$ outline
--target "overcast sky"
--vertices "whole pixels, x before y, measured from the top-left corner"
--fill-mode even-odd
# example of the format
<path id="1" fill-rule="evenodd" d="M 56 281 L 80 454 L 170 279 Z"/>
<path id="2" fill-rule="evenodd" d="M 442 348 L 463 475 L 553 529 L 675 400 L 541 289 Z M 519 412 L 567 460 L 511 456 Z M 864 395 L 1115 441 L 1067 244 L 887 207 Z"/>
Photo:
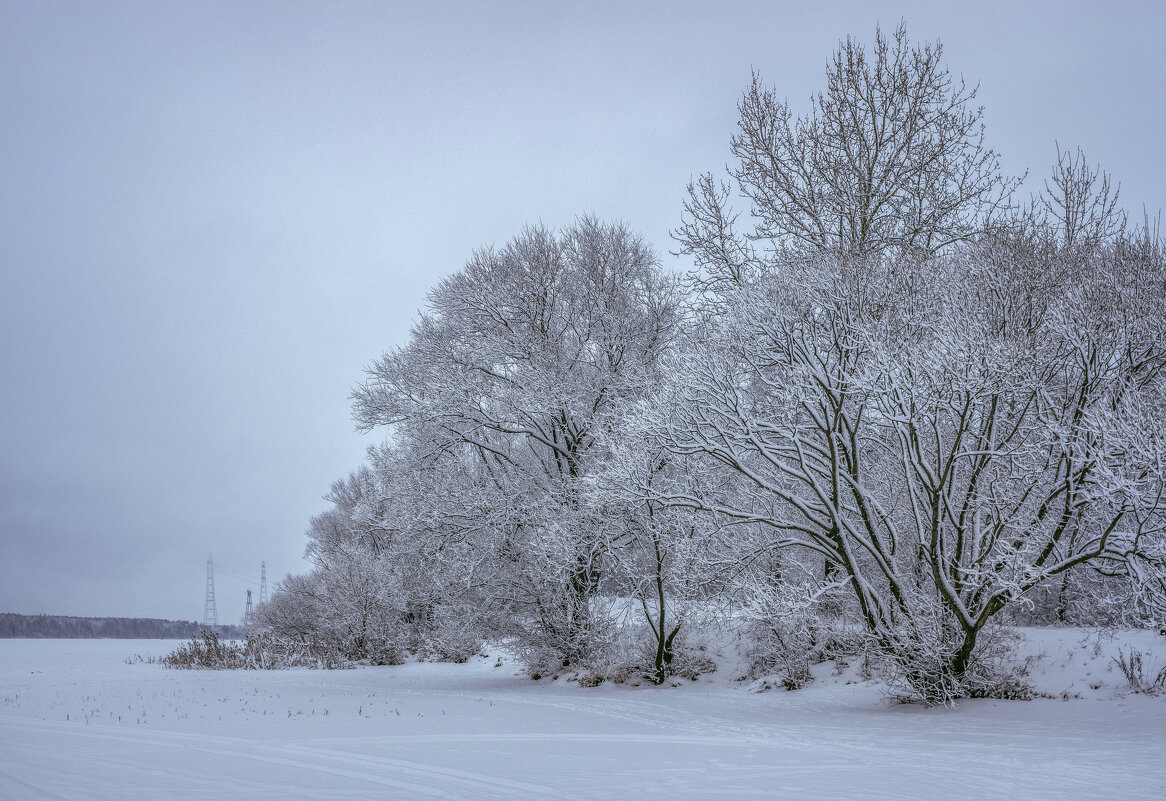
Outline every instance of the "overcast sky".
<path id="1" fill-rule="evenodd" d="M 266 559 L 270 581 L 305 569 L 303 532 L 332 481 L 356 467 L 372 438 L 354 433 L 347 396 L 367 363 L 406 338 L 427 290 L 482 245 L 505 242 L 529 221 L 561 227 L 583 212 L 627 221 L 657 247 L 666 265 L 686 266 L 667 253 L 689 177 L 725 165 L 739 97 L 755 68 L 799 109 L 823 83 L 825 61 L 848 32 L 869 43 L 877 21 L 890 28 L 905 18 L 911 40 L 942 39 L 951 70 L 980 83 L 990 141 L 1011 173 L 1031 169 L 1028 187 L 1037 187 L 1054 159 L 1054 142 L 1083 149 L 1122 182 L 1122 200 L 1135 212 L 1166 206 L 1165 93 L 1160 49 L 1166 14 L 1159 3 L 867 3 L 436 3 L 5 2 L 0 10 L 0 611 L 201 619 L 207 555 L 215 554 L 219 620 L 236 621 Z"/>

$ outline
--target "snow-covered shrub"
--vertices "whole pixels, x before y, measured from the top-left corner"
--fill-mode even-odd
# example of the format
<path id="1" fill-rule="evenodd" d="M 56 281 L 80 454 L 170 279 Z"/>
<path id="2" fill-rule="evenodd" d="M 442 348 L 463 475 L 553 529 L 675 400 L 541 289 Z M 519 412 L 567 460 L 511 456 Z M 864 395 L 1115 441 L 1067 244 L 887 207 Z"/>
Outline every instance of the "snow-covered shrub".
<path id="1" fill-rule="evenodd" d="M 685 636 L 676 643 L 673 659 L 668 668 L 667 676 L 674 676 L 694 681 L 700 676 L 716 672 L 717 664 L 709 654 L 705 645 L 693 644 L 691 636 Z"/>
<path id="2" fill-rule="evenodd" d="M 787 690 L 799 689 L 813 680 L 810 665 L 835 657 L 836 652 L 851 651 L 841 644 L 845 641 L 845 627 L 839 613 L 843 606 L 838 585 L 815 580 L 803 570 L 796 571 L 803 578 L 796 582 L 783 580 L 777 577 L 782 569 L 776 561 L 742 576 L 744 600 L 736 616 L 743 624 L 744 654 L 748 661 L 747 677 L 754 678 L 775 675 Z M 780 565 L 792 573 L 797 565 L 788 561 Z"/>
<path id="3" fill-rule="evenodd" d="M 696 680 L 700 675 L 715 672 L 716 664 L 709 656 L 699 634 L 700 625 L 692 624 L 681 630 L 668 642 L 667 659 L 660 665 L 657 661 L 657 641 L 653 628 L 635 615 L 633 603 L 630 612 L 616 613 L 617 623 L 605 648 L 596 650 L 586 662 L 586 675 L 603 678 L 614 683 L 639 685 L 644 682 L 660 685 L 673 676 Z M 618 599 L 626 605 L 627 599 Z"/>
<path id="4" fill-rule="evenodd" d="M 335 596 L 328 592 L 328 581 L 317 571 L 299 576 L 290 576 L 278 585 L 270 602 L 257 608 L 250 625 L 247 639 L 262 667 L 306 666 L 330 668 L 344 666 L 353 661 L 365 660 L 377 664 L 399 664 L 403 659 L 403 652 L 383 620 L 373 615 L 366 617 L 364 626 L 345 625 L 343 616 L 338 616 L 331 604 Z"/>
<path id="5" fill-rule="evenodd" d="M 582 612 L 569 602 L 569 597 L 560 597 L 560 604 L 540 606 L 536 616 L 515 618 L 507 628 L 509 635 L 507 645 L 533 678 L 558 674 L 566 669 L 606 671 L 606 667 L 611 665 L 617 637 L 617 627 L 605 608 L 593 609 L 590 603 L 586 612 Z"/>
<path id="6" fill-rule="evenodd" d="M 890 640 L 870 639 L 870 654 L 888 688 L 891 697 L 902 702 L 918 702 L 928 705 L 952 706 L 961 698 L 987 697 L 1014 700 L 1029 700 L 1034 692 L 1026 682 L 1027 666 L 1016 662 L 1016 654 L 1019 638 L 1013 630 L 997 625 L 988 626 L 980 634 L 978 645 L 964 671 L 958 673 L 952 669 L 959 640 L 953 622 L 947 619 L 938 605 L 933 605 L 933 614 L 926 617 L 918 615 L 903 623 Z"/>
<path id="7" fill-rule="evenodd" d="M 168 668 L 191 669 L 246 669 L 256 667 L 248 652 L 246 645 L 232 641 L 224 643 L 213 630 L 203 630 L 200 636 L 193 636 L 189 642 L 184 643 L 162 659 L 162 664 Z"/>
<path id="8" fill-rule="evenodd" d="M 280 641 L 268 634 L 250 634 L 245 642 L 222 641 L 214 630 L 205 630 L 159 660 L 167 668 L 185 669 L 242 670 L 306 667 L 334 669 L 347 665 L 333 654 L 316 652 L 302 646 Z"/>
<path id="9" fill-rule="evenodd" d="M 484 644 L 483 630 L 478 616 L 470 610 L 438 608 L 433 614 L 416 648 L 417 655 L 424 660 L 443 662 L 464 663 L 471 657 L 481 652 Z"/>
<path id="10" fill-rule="evenodd" d="M 754 678 L 771 675 L 777 675 L 782 685 L 789 690 L 799 689 L 812 681 L 811 668 L 811 638 L 807 625 L 811 616 L 806 616 L 799 619 L 753 621 L 746 631 L 749 645 L 745 652 L 748 662 L 747 677 Z"/>

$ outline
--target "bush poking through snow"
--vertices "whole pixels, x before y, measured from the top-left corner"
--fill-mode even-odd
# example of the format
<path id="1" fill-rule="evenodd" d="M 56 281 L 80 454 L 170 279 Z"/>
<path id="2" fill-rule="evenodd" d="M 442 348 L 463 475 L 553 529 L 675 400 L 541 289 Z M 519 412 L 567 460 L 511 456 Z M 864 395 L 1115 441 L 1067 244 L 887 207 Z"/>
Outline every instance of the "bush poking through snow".
<path id="1" fill-rule="evenodd" d="M 160 660 L 165 667 L 180 669 L 244 670 L 301 667 L 332 669 L 352 666 L 333 654 L 316 654 L 305 648 L 284 646 L 271 637 L 252 637 L 242 644 L 232 641 L 222 642 L 216 632 L 205 629 L 199 637 L 194 637 Z"/>
<path id="2" fill-rule="evenodd" d="M 717 666 L 714 660 L 708 656 L 703 646 L 694 647 L 686 647 L 678 650 L 670 666 L 669 675 L 684 678 L 690 681 L 697 681 L 699 676 L 716 672 Z"/>
<path id="3" fill-rule="evenodd" d="M 193 669 L 245 669 L 254 667 L 248 656 L 246 645 L 239 644 L 234 641 L 222 642 L 215 631 L 203 630 L 200 637 L 192 636 L 190 641 L 181 645 L 162 660 L 163 665 L 170 668 Z"/>
<path id="4" fill-rule="evenodd" d="M 1126 678 L 1132 691 L 1149 695 L 1156 695 L 1166 690 L 1166 665 L 1151 679 L 1147 679 L 1143 653 L 1138 649 L 1131 647 L 1128 655 L 1119 647 L 1118 656 L 1111 660 L 1116 663 Z"/>

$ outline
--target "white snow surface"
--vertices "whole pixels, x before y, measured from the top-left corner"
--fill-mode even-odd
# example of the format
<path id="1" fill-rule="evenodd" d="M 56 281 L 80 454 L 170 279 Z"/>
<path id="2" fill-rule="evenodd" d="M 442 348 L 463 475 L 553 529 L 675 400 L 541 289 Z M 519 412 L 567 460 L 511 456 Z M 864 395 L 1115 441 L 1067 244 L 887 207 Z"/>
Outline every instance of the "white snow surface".
<path id="1" fill-rule="evenodd" d="M 584 689 L 567 677 L 531 681 L 499 650 L 461 665 L 421 663 L 340 671 L 180 671 L 124 660 L 131 655 L 163 655 L 176 642 L 109 640 L 0 640 L 0 798 L 5 799 L 532 799 L 1166 799 L 1166 698 L 1133 693 L 1109 656 L 1132 645 L 1144 652 L 1147 674 L 1166 665 L 1166 640 L 1149 631 L 1124 632 L 1094 648 L 1096 637 L 1077 629 L 1026 629 L 1026 651 L 1039 655 L 1030 678 L 1037 689 L 1057 697 L 1026 701 L 967 700 L 955 710 L 893 704 L 876 683 L 860 681 L 853 666 L 836 673 L 833 662 L 817 666 L 815 683 L 799 691 L 752 692 L 731 658 L 713 675 L 662 687 L 602 685 Z"/>

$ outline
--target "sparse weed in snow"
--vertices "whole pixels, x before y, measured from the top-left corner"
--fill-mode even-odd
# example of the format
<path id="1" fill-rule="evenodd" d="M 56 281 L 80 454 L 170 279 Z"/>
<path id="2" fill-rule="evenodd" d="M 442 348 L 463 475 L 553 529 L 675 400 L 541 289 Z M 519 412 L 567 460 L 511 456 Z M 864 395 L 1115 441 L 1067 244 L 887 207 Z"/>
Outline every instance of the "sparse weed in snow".
<path id="1" fill-rule="evenodd" d="M 1119 667 L 1133 691 L 1150 695 L 1155 695 L 1166 690 L 1166 664 L 1155 675 L 1152 669 L 1148 673 L 1153 678 L 1147 678 L 1145 656 L 1138 648 L 1131 647 L 1128 655 L 1119 647 L 1117 657 L 1112 658 L 1112 663 Z"/>

